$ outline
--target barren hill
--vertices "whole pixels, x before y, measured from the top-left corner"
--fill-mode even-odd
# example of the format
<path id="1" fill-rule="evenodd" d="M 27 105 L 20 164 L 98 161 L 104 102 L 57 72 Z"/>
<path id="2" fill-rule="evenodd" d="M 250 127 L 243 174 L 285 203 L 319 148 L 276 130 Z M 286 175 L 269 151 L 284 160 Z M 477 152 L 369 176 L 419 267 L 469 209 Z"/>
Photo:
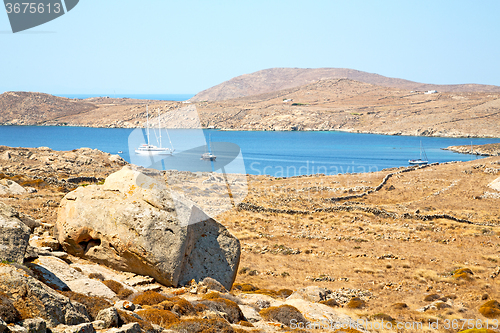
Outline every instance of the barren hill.
<path id="1" fill-rule="evenodd" d="M 318 81 L 302 86 L 264 94 L 220 101 L 195 103 L 203 123 L 208 127 L 237 130 L 337 130 L 355 132 L 402 135 L 486 137 L 497 137 L 500 132 L 500 94 L 482 93 L 442 93 L 428 94 L 395 88 L 391 88 L 345 79 L 329 79 Z"/>
<path id="2" fill-rule="evenodd" d="M 470 84 L 448 85 L 441 85 L 425 84 L 402 79 L 386 77 L 378 74 L 370 73 L 351 69 L 339 68 L 319 68 L 315 69 L 309 68 L 271 68 L 239 76 L 203 91 L 194 96 L 190 101 L 215 101 L 261 94 L 305 85 L 319 80 L 345 78 L 384 87 L 390 87 L 408 90 L 415 90 L 419 91 L 436 90 L 442 92 L 491 92 L 500 93 L 500 87 L 489 85 Z"/>
<path id="3" fill-rule="evenodd" d="M 9 122 L 13 124 L 21 124 L 28 122 L 31 124 L 42 124 L 48 121 L 53 121 L 61 117 L 69 116 L 86 112 L 97 108 L 93 104 L 61 97 L 57 97 L 52 95 L 42 93 L 30 92 L 7 92 L 0 95 L 0 123 Z"/>

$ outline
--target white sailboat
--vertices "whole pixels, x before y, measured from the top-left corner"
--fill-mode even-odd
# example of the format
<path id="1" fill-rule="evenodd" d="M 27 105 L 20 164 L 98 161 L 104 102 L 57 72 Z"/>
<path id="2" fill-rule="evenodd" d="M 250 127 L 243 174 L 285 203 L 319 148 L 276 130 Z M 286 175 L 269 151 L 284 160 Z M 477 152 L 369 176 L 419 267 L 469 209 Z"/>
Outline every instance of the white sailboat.
<path id="1" fill-rule="evenodd" d="M 151 144 L 150 141 L 150 137 L 149 118 L 148 105 L 147 108 L 147 143 L 140 146 L 135 150 L 135 154 L 148 155 L 172 155 L 175 149 L 172 148 L 162 147 L 162 141 L 160 121 L 160 117 L 158 118 L 159 124 L 158 123 L 159 135 L 159 141 L 157 137 L 157 141 L 159 142 L 159 147 Z M 172 145 L 171 140 L 170 143 Z M 168 136 L 168 130 L 167 133 Z"/>
<path id="2" fill-rule="evenodd" d="M 425 151 L 422 145 L 422 143 L 420 140 L 420 158 L 418 159 L 413 159 L 409 160 L 409 164 L 412 165 L 424 165 L 428 164 L 428 159 L 426 155 Z"/>
<path id="3" fill-rule="evenodd" d="M 212 153 L 211 144 L 211 136 L 209 133 L 209 142 L 208 144 L 210 151 L 206 152 L 201 155 L 201 159 L 204 160 L 214 161 L 216 160 L 216 156 Z"/>

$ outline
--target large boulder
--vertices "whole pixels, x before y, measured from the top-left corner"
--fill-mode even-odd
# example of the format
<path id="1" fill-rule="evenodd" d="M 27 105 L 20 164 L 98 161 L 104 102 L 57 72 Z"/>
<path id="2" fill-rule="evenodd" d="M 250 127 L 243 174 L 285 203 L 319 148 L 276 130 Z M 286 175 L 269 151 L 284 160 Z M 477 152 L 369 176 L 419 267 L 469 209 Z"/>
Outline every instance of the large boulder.
<path id="1" fill-rule="evenodd" d="M 4 261 L 22 263 L 24 259 L 25 254 L 28 243 L 31 230 L 18 218 L 18 213 L 12 208 L 0 202 L 0 260 Z"/>
<path id="2" fill-rule="evenodd" d="M 235 278 L 240 258 L 240 243 L 225 227 L 208 216 L 192 202 L 178 195 L 173 195 L 167 188 L 164 181 L 155 179 L 126 166 L 123 169 L 109 176 L 103 185 L 93 185 L 79 188 L 65 196 L 60 205 L 56 227 L 57 238 L 67 252 L 119 270 L 150 276 L 166 286 L 175 286 L 187 284 L 192 278 L 198 281 L 211 276 L 229 290 Z"/>
<path id="3" fill-rule="evenodd" d="M 82 304 L 70 301 L 70 299 L 60 294 L 34 278 L 30 276 L 23 270 L 19 269 L 12 265 L 1 264 L 0 267 L 0 293 L 7 295 L 21 315 L 22 319 L 26 319 L 38 317 L 43 318 L 47 323 L 47 327 L 54 327 L 60 324 L 74 325 L 90 321 L 85 308 Z"/>

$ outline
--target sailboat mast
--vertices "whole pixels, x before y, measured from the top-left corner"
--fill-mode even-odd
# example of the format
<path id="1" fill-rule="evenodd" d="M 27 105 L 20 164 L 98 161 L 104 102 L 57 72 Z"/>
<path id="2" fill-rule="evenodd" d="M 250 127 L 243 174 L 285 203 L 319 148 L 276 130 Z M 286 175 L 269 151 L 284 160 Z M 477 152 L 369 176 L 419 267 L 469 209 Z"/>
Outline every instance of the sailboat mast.
<path id="1" fill-rule="evenodd" d="M 148 105 L 147 106 L 147 143 L 149 147 L 150 143 L 150 139 L 149 126 L 149 120 Z"/>
<path id="2" fill-rule="evenodd" d="M 162 147 L 162 143 L 161 126 L 161 122 L 160 124 L 161 120 L 160 109 L 158 109 L 158 122 L 159 134 L 159 138 L 160 143 L 159 145 L 161 149 Z"/>

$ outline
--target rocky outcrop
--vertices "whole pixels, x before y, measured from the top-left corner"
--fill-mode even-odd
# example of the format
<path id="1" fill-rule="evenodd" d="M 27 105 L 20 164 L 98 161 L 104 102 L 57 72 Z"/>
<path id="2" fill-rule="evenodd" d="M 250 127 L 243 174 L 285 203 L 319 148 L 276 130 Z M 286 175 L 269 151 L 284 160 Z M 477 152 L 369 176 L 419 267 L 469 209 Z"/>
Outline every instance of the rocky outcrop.
<path id="1" fill-rule="evenodd" d="M 500 156 L 500 143 L 495 143 L 491 144 L 478 145 L 470 146 L 472 145 L 452 146 L 442 149 L 445 150 L 449 150 L 455 152 L 464 154 L 468 154 L 484 156 Z"/>
<path id="2" fill-rule="evenodd" d="M 65 196 L 61 203 L 56 226 L 57 238 L 67 252 L 119 270 L 151 276 L 164 285 L 173 286 L 186 284 L 193 279 L 200 281 L 207 277 L 212 277 L 229 290 L 235 278 L 240 258 L 240 245 L 238 240 L 228 232 L 226 228 L 205 214 L 195 205 L 185 198 L 172 196 L 164 183 L 147 176 L 126 166 L 120 171 L 109 176 L 103 185 L 93 185 L 79 188 Z"/>
<path id="3" fill-rule="evenodd" d="M 23 262 L 30 235 L 30 230 L 22 221 L 18 219 L 18 215 L 16 211 L 10 207 L 0 202 L 0 260 L 4 260 L 10 262 L 22 263 Z"/>
<path id="4" fill-rule="evenodd" d="M 22 319 L 40 317 L 44 319 L 49 327 L 54 327 L 60 324 L 74 325 L 90 321 L 85 308 L 81 303 L 72 302 L 66 297 L 58 293 L 49 287 L 29 275 L 23 270 L 17 268 L 12 265 L 1 264 L 0 267 L 0 291 L 11 299 L 14 306 L 20 312 Z"/>
<path id="5" fill-rule="evenodd" d="M 25 194 L 27 191 L 21 186 L 12 180 L 2 179 L 0 181 L 0 195 L 18 195 Z"/>

